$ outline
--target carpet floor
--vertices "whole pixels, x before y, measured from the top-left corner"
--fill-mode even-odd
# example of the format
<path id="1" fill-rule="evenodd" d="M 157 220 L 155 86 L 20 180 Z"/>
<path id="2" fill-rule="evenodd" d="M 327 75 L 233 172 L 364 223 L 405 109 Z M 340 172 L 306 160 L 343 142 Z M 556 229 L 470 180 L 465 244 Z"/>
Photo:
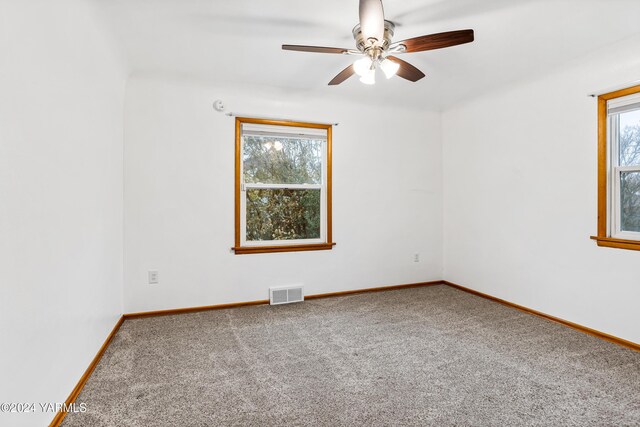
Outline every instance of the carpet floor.
<path id="1" fill-rule="evenodd" d="M 76 401 L 86 403 L 87 413 L 69 413 L 62 426 L 269 426 L 274 425 L 365 426 L 376 425 L 469 426 L 640 426 L 640 353 L 601 340 L 566 327 L 442 285 L 314 300 L 288 306 L 256 306 L 125 321 Z"/>

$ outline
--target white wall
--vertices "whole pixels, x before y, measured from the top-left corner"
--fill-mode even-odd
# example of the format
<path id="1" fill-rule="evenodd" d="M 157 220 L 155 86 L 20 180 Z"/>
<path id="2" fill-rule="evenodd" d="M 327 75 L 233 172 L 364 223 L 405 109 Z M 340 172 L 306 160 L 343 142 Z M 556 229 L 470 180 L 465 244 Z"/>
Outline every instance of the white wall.
<path id="1" fill-rule="evenodd" d="M 135 78 L 128 82 L 125 113 L 125 312 L 164 309 L 266 299 L 269 286 L 303 284 L 308 294 L 436 280 L 442 276 L 442 234 L 440 114 L 360 105 L 307 93 L 295 94 L 251 87 L 218 87 L 151 78 Z M 334 128 L 333 151 L 333 236 L 337 246 L 331 251 L 241 255 L 234 255 L 230 249 L 234 243 L 234 119 L 212 109 L 214 99 L 223 99 L 229 110 L 252 115 L 341 123 Z M 147 285 L 147 270 L 159 270 L 160 285 Z M 420 253 L 421 263 L 413 263 L 413 253 Z"/>
<path id="2" fill-rule="evenodd" d="M 39 412 L 39 402 L 64 402 L 122 313 L 122 117 L 125 76 L 110 39 L 94 15 L 93 6 L 85 1 L 17 1 L 0 1 L 0 371 L 0 402 L 34 402 Z M 56 414 L 38 412 L 34 414 L 0 414 L 0 425 L 47 425 Z"/>
<path id="3" fill-rule="evenodd" d="M 596 100 L 586 95 L 595 91 L 640 79 L 640 59 L 637 48 L 640 41 L 636 38 L 573 62 L 561 72 L 487 96 L 449 110 L 443 115 L 445 279 L 589 327 L 640 343 L 640 314 L 637 303 L 640 298 L 640 252 L 601 248 L 588 238 L 596 233 L 597 161 L 597 121 Z"/>

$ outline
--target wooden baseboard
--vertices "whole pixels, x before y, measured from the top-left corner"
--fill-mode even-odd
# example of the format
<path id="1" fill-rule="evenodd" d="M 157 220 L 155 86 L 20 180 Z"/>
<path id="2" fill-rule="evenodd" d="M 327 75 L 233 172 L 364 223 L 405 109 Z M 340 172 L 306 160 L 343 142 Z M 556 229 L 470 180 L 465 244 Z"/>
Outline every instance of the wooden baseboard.
<path id="1" fill-rule="evenodd" d="M 129 313 L 123 315 L 124 319 L 130 319 L 181 314 L 240 307 L 245 306 L 269 304 L 269 300 L 256 300 L 252 301 L 203 306 L 191 307 L 174 309 L 160 310 L 141 312 Z M 444 282 L 440 280 L 441 281 L 424 282 L 409 284 L 397 285 L 353 290 L 319 294 L 314 294 L 305 296 L 305 300 L 310 300 L 314 299 L 344 296 L 369 292 L 376 292 L 435 285 L 440 285 Z"/>
<path id="2" fill-rule="evenodd" d="M 636 343 L 595 330 L 569 321 L 510 302 L 454 283 L 447 281 L 443 281 L 443 284 L 480 297 L 490 300 L 526 313 L 530 314 L 558 323 L 576 330 L 636 351 L 640 351 L 640 344 Z"/>
<path id="3" fill-rule="evenodd" d="M 445 283 L 441 280 L 437 280 L 439 281 L 421 282 L 417 283 L 387 286 L 361 289 L 344 291 L 334 292 L 330 293 L 316 294 L 305 296 L 305 300 L 310 300 L 314 299 L 336 297 L 365 293 L 374 292 L 389 291 L 410 288 L 423 287 L 428 286 L 441 285 Z"/>
<path id="4" fill-rule="evenodd" d="M 204 311 L 224 309 L 246 306 L 269 304 L 269 300 L 255 300 L 253 301 L 242 302 L 203 306 L 191 307 L 174 309 L 160 310 L 141 312 L 130 313 L 122 315 L 126 319 L 133 319 L 140 318 L 161 316 L 181 314 L 191 313 Z"/>
<path id="5" fill-rule="evenodd" d="M 124 321 L 124 317 L 121 316 L 101 347 L 96 355 L 91 362 L 89 366 L 82 376 L 65 402 L 67 407 L 74 403 L 92 373 L 95 369 L 101 358 Z M 56 413 L 56 414 L 49 426 L 50 427 L 59 427 L 66 415 L 66 412 L 61 411 Z"/>

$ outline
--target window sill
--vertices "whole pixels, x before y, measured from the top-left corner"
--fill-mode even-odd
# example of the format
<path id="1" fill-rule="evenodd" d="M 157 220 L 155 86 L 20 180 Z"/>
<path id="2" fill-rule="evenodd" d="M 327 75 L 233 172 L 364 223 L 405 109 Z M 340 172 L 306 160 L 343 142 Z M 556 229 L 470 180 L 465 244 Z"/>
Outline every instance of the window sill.
<path id="1" fill-rule="evenodd" d="M 615 248 L 631 250 L 636 250 L 640 251 L 640 241 L 633 240 L 629 240 L 613 238 L 605 237 L 591 236 L 591 239 L 596 241 L 598 246 L 603 247 Z"/>
<path id="2" fill-rule="evenodd" d="M 310 251 L 327 250 L 331 250 L 337 243 L 322 243 L 318 244 L 287 245 L 269 246 L 256 246 L 232 247 L 236 255 L 248 254 L 265 253 L 288 252 Z"/>

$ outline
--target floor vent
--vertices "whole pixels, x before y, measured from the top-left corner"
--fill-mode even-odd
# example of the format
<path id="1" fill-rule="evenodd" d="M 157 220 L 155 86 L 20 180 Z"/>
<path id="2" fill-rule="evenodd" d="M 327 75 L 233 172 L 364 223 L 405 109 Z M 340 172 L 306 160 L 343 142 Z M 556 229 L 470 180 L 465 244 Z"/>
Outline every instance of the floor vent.
<path id="1" fill-rule="evenodd" d="M 291 287 L 274 287 L 270 288 L 270 304 L 275 305 L 291 303 L 300 302 L 304 301 L 303 286 L 293 286 Z"/>

